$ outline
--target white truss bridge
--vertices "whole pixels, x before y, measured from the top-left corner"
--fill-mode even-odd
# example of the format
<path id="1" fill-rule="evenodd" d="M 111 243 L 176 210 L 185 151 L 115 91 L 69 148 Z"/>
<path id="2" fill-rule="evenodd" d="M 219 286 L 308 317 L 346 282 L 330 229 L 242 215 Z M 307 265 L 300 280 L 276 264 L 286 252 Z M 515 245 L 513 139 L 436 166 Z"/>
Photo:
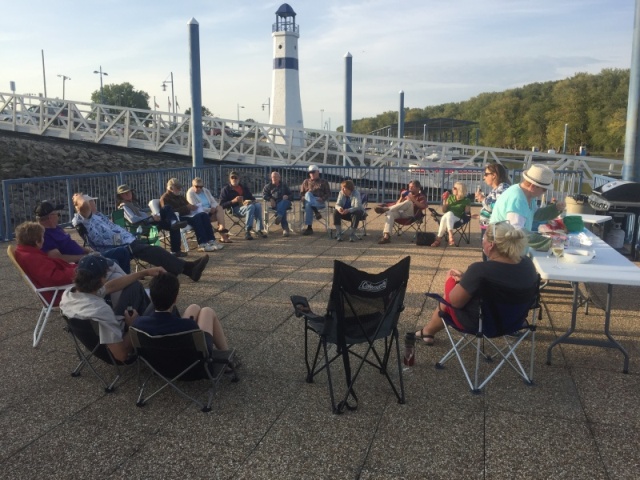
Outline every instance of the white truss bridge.
<path id="1" fill-rule="evenodd" d="M 405 139 L 310 129 L 295 130 L 275 125 L 245 122 L 209 117 L 202 117 L 203 158 L 247 165 L 271 165 L 302 166 L 312 164 L 354 166 L 395 166 L 413 169 L 441 167 L 448 168 L 479 167 L 488 162 L 505 163 L 512 168 L 527 168 L 532 162 L 543 162 L 555 170 L 582 170 L 585 181 L 591 183 L 595 174 L 614 176 L 620 175 L 623 161 L 603 158 L 505 149 L 456 143 L 428 142 L 417 139 Z M 191 156 L 192 149 L 191 119 L 189 115 L 47 98 L 35 96 L 0 93 L 0 130 L 10 131 L 85 142 Z M 304 146 L 293 146 L 291 140 L 301 136 L 305 139 Z"/>

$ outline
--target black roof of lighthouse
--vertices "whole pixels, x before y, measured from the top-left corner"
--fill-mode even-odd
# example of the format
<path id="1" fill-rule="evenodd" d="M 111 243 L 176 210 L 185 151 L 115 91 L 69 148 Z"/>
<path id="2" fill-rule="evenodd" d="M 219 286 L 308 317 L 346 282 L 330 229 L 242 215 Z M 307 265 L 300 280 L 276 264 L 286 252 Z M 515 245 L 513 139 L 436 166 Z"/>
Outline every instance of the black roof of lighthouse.
<path id="1" fill-rule="evenodd" d="M 285 3 L 283 3 L 276 12 L 276 15 L 280 17 L 295 17 L 296 15 L 295 11 L 293 9 L 289 4 Z"/>

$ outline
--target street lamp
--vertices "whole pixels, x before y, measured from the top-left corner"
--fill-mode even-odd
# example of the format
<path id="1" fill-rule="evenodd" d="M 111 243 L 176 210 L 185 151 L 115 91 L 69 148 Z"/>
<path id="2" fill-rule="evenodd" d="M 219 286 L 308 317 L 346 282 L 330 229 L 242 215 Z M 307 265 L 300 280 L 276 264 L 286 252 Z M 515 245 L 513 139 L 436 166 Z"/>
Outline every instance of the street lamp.
<path id="1" fill-rule="evenodd" d="M 102 67 L 100 65 L 99 71 L 97 70 L 92 73 L 96 74 L 100 74 L 100 103 L 102 104 L 104 103 L 103 94 L 103 76 L 108 76 L 108 73 L 102 71 Z"/>
<path id="2" fill-rule="evenodd" d="M 240 121 L 240 109 L 244 109 L 245 108 L 244 106 L 240 106 L 238 102 L 237 107 L 237 116 L 238 124 Z"/>
<path id="3" fill-rule="evenodd" d="M 71 80 L 71 78 L 65 75 L 60 74 L 56 75 L 61 78 L 62 78 L 63 82 L 63 92 L 62 99 L 64 102 L 65 98 L 65 84 L 66 80 Z"/>
<path id="4" fill-rule="evenodd" d="M 568 123 L 565 123 L 564 130 L 563 150 L 563 154 L 566 154 L 566 150 L 567 136 Z"/>
<path id="5" fill-rule="evenodd" d="M 324 111 L 324 109 L 322 109 L 320 110 L 321 114 L 321 128 L 323 127 L 324 123 L 323 117 Z"/>
<path id="6" fill-rule="evenodd" d="M 423 124 L 423 142 L 426 142 L 426 134 L 427 124 Z"/>
<path id="7" fill-rule="evenodd" d="M 270 98 L 269 96 L 267 102 L 262 104 L 262 109 L 264 112 L 264 107 L 267 106 L 268 108 L 268 115 L 270 120 Z"/>
<path id="8" fill-rule="evenodd" d="M 166 78 L 162 83 L 162 87 L 163 91 L 166 91 L 166 84 L 169 83 L 171 84 L 172 102 L 173 113 L 175 114 L 176 112 L 175 100 L 174 89 L 173 74 L 174 73 L 170 72 L 170 80 L 166 80 Z M 170 110 L 171 112 L 171 107 Z"/>

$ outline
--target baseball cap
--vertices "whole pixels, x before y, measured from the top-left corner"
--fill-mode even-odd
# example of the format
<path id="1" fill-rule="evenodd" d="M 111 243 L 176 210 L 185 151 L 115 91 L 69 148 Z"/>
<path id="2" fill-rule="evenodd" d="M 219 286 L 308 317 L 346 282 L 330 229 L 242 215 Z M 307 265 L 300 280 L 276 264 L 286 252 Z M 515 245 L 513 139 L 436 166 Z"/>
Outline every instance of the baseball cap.
<path id="1" fill-rule="evenodd" d="M 83 271 L 88 273 L 96 277 L 101 277 L 105 276 L 109 268 L 110 264 L 108 260 L 104 257 L 100 255 L 95 255 L 91 254 L 85 256 L 81 258 L 77 265 L 76 271 Z"/>
<path id="2" fill-rule="evenodd" d="M 64 205 L 60 204 L 55 205 L 50 202 L 45 200 L 40 202 L 36 207 L 34 212 L 37 217 L 44 217 L 55 211 L 64 209 Z"/>
<path id="3" fill-rule="evenodd" d="M 319 167 L 316 165 L 310 165 L 308 168 L 308 172 L 313 172 L 320 171 Z"/>

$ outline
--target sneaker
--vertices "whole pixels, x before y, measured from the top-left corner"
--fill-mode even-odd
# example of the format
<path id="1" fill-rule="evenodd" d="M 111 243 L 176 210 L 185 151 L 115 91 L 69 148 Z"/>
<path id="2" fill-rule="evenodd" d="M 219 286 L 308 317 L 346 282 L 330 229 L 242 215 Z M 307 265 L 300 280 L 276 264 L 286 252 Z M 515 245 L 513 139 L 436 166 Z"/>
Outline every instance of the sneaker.
<path id="1" fill-rule="evenodd" d="M 306 236 L 311 235 L 313 234 L 313 230 L 311 226 L 308 226 L 302 233 L 302 235 Z"/>
<path id="2" fill-rule="evenodd" d="M 285 237 L 289 237 L 290 236 L 290 232 L 287 228 L 287 230 L 283 230 L 282 234 L 284 238 Z"/>
<path id="3" fill-rule="evenodd" d="M 209 244 L 199 244 L 198 249 L 199 251 L 210 252 L 216 251 L 216 248 L 213 246 Z"/>
<path id="4" fill-rule="evenodd" d="M 253 240 L 253 238 L 250 232 L 248 230 L 245 234 L 245 240 Z"/>
<path id="5" fill-rule="evenodd" d="M 280 215 L 277 215 L 275 218 L 275 223 L 276 225 L 280 225 L 282 218 Z"/>
<path id="6" fill-rule="evenodd" d="M 390 237 L 386 236 L 383 236 L 378 242 L 378 244 L 386 244 L 390 243 Z"/>
<path id="7" fill-rule="evenodd" d="M 374 211 L 378 214 L 383 214 L 387 212 L 389 208 L 381 206 L 378 206 L 374 208 Z"/>
<path id="8" fill-rule="evenodd" d="M 351 234 L 350 237 L 349 241 L 352 242 L 354 242 L 356 238 L 357 238 L 355 234 Z"/>
<path id="9" fill-rule="evenodd" d="M 265 239 L 267 238 L 267 236 L 266 232 L 262 231 L 259 231 L 257 232 L 260 237 L 260 238 Z"/>
<path id="10" fill-rule="evenodd" d="M 185 221 L 173 221 L 175 222 L 171 223 L 171 230 L 175 231 L 186 227 L 189 224 Z"/>
<path id="11" fill-rule="evenodd" d="M 178 258 L 186 257 L 189 255 L 185 252 L 179 251 L 177 252 L 171 252 L 171 254 Z"/>
<path id="12" fill-rule="evenodd" d="M 212 246 L 215 250 L 220 250 L 224 248 L 223 245 L 222 245 L 215 241 L 217 240 L 212 240 L 208 242 L 208 245 Z"/>
<path id="13" fill-rule="evenodd" d="M 192 262 L 188 262 L 190 271 L 188 275 L 194 282 L 198 282 L 209 260 L 209 256 L 204 254 L 199 260 Z"/>
<path id="14" fill-rule="evenodd" d="M 315 216 L 316 220 L 321 220 L 323 218 L 322 215 L 319 211 L 315 211 Z"/>
<path id="15" fill-rule="evenodd" d="M 341 242 L 342 240 L 342 231 L 340 231 L 336 230 L 336 237 L 335 237 L 338 242 Z"/>

